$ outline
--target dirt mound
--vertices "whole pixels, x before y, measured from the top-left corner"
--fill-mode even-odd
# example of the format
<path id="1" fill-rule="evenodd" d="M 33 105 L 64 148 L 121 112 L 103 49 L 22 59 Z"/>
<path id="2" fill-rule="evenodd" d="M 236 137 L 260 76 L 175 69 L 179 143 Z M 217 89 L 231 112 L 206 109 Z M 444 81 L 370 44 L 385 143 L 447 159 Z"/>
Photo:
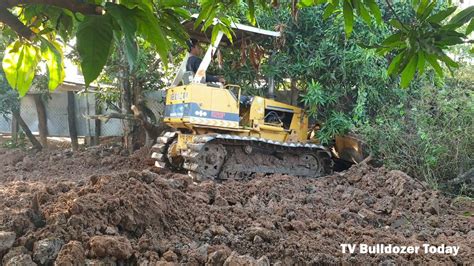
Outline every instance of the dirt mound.
<path id="1" fill-rule="evenodd" d="M 472 262 L 473 238 L 473 202 L 448 199 L 436 192 L 425 189 L 422 184 L 402 172 L 358 165 L 345 172 L 318 179 L 307 179 L 278 175 L 257 177 L 249 181 L 206 182 L 198 184 L 191 183 L 188 177 L 163 170 L 143 170 L 107 173 L 104 168 L 85 179 L 70 181 L 76 176 L 84 176 L 88 171 L 80 173 L 70 172 L 68 181 L 51 181 L 47 184 L 39 182 L 5 182 L 0 190 L 0 198 L 4 199 L 0 213 L 0 231 L 12 231 L 16 237 L 13 245 L 0 253 L 4 264 L 22 260 L 45 264 L 67 265 L 74 257 L 85 263 L 102 263 L 111 264 L 123 262 L 141 265 L 175 263 L 185 263 L 219 265 L 266 265 L 279 262 L 285 265 L 300 263 L 405 263 L 409 260 L 421 262 L 464 263 Z M 434 245 L 456 245 L 461 248 L 457 256 L 424 254 L 385 255 L 343 254 L 340 245 L 347 243 L 419 245 L 426 243 Z M 125 160 L 115 168 L 124 169 L 135 163 Z M 9 177 L 15 181 L 22 174 Z M 146 163 L 141 161 L 141 167 L 145 169 Z"/>
<path id="2" fill-rule="evenodd" d="M 84 150 L 74 153 L 70 150 L 47 150 L 39 152 L 32 150 L 28 151 L 24 151 L 17 149 L 6 149 L 0 148 L 0 182 L 17 181 L 37 181 L 46 182 L 50 180 L 79 180 L 92 174 L 96 173 L 136 169 L 143 169 L 149 165 L 153 165 L 153 161 L 147 155 L 149 149 L 143 148 L 129 156 L 128 152 L 119 146 L 113 145 L 102 145 L 100 146 L 90 147 Z"/>

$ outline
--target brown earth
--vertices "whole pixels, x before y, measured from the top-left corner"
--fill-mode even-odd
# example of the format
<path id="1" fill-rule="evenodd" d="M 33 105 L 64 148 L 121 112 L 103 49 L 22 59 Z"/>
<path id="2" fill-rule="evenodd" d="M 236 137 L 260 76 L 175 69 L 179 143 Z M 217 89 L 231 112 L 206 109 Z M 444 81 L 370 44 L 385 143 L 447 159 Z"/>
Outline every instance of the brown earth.
<path id="1" fill-rule="evenodd" d="M 5 265 L 74 265 L 102 265 L 129 264 L 152 265 L 184 263 L 189 264 L 229 265 L 312 264 L 368 264 L 414 263 L 474 264 L 474 203 L 471 199 L 448 198 L 438 192 L 427 189 L 423 184 L 399 171 L 390 171 L 365 165 L 355 166 L 348 171 L 317 179 L 306 179 L 281 175 L 259 176 L 249 181 L 237 181 L 192 183 L 187 176 L 153 168 L 146 149 L 129 156 L 120 148 L 103 146 L 72 154 L 67 151 L 55 151 L 36 153 L 0 149 L 0 260 Z M 434 245 L 455 245 L 461 247 L 458 255 L 408 254 L 342 254 L 340 244 L 363 244 L 421 245 L 427 243 Z"/>

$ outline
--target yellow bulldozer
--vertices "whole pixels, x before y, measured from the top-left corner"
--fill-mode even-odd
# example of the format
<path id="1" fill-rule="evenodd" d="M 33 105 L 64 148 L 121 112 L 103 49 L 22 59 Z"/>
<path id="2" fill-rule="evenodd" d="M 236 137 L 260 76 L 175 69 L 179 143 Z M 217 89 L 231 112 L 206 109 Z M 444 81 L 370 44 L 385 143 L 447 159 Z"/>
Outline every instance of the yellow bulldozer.
<path id="1" fill-rule="evenodd" d="M 231 45 L 231 43 L 222 32 L 218 33 L 214 43 L 210 44 L 211 27 L 206 31 L 193 28 L 194 21 L 190 20 L 183 23 L 191 37 L 210 45 L 196 73 L 186 72 L 187 55 L 179 68 L 171 85 L 166 90 L 166 98 L 163 122 L 175 130 L 163 134 L 152 148 L 157 167 L 186 171 L 196 181 L 211 179 L 246 179 L 257 173 L 271 174 L 275 173 L 306 177 L 318 177 L 333 173 L 333 157 L 359 162 L 362 153 L 359 140 L 346 137 L 337 137 L 335 147 L 321 146 L 316 138 L 310 138 L 308 116 L 302 108 L 276 101 L 270 98 L 242 96 L 240 85 L 226 85 L 218 83 L 205 83 L 206 71 L 220 43 Z M 280 33 L 240 24 L 232 23 L 231 27 L 234 33 L 233 46 L 243 41 L 264 38 L 278 38 Z"/>

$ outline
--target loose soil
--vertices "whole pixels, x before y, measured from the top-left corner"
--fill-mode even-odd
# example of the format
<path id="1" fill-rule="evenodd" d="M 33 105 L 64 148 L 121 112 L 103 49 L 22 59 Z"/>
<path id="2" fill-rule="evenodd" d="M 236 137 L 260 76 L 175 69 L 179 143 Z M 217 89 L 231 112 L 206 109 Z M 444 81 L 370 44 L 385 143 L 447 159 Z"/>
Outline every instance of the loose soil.
<path id="1" fill-rule="evenodd" d="M 343 264 L 394 264 L 417 263 L 474 264 L 474 203 L 470 199 L 450 198 L 427 188 L 424 184 L 402 172 L 360 165 L 343 172 L 317 179 L 291 177 L 284 175 L 258 176 L 251 180 L 237 181 L 192 183 L 188 176 L 154 168 L 145 148 L 130 155 L 117 146 L 101 146 L 74 153 L 64 150 L 47 151 L 38 153 L 0 149 L 0 260 L 5 265 L 116 265 L 170 265 L 175 264 L 246 265 Z M 409 245 L 453 245 L 461 247 L 458 255 L 408 254 L 343 254 L 340 245 L 346 243 Z"/>

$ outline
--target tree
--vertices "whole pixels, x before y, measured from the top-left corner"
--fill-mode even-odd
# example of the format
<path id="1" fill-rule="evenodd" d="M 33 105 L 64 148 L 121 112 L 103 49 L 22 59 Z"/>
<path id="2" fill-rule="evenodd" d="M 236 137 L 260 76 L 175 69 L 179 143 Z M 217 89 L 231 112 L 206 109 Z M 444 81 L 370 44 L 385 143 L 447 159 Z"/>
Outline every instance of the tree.
<path id="1" fill-rule="evenodd" d="M 113 39 L 123 39 L 128 63 L 132 68 L 135 62 L 137 53 L 136 37 L 140 37 L 152 44 L 162 59 L 166 64 L 170 45 L 169 37 L 181 41 L 183 45 L 188 36 L 179 22 L 190 15 L 183 7 L 188 2 L 179 0 L 171 1 L 138 1 L 132 0 L 122 1 L 118 4 L 105 1 L 91 1 L 101 4 L 75 1 L 45 0 L 8 0 L 0 3 L 0 20 L 16 33 L 19 38 L 7 47 L 3 61 L 3 67 L 8 81 L 11 86 L 19 91 L 21 96 L 25 95 L 31 85 L 34 76 L 34 72 L 41 58 L 45 59 L 49 72 L 49 87 L 52 91 L 64 80 L 64 72 L 62 48 L 72 37 L 76 37 L 76 45 L 80 58 L 81 67 L 87 86 L 99 76 L 109 57 L 111 49 L 114 44 Z"/>
<path id="2" fill-rule="evenodd" d="M 184 1 L 122 1 L 118 4 L 103 1 L 101 6 L 91 3 L 80 3 L 72 1 L 65 3 L 61 1 L 7 1 L 0 4 L 0 8 L 6 16 L 0 18 L 16 32 L 20 38 L 10 44 L 6 50 L 2 65 L 5 70 L 8 81 L 23 97 L 27 92 L 32 84 L 40 58 L 44 59 L 48 68 L 49 80 L 48 88 L 54 90 L 64 80 L 64 72 L 62 48 L 72 37 L 76 37 L 76 46 L 82 70 L 87 86 L 99 76 L 114 50 L 121 54 L 119 72 L 119 87 L 122 91 L 122 112 L 127 118 L 132 116 L 132 104 L 136 107 L 138 117 L 142 117 L 143 109 L 139 109 L 140 105 L 138 99 L 141 88 L 136 85 L 132 88 L 131 83 L 138 59 L 138 48 L 137 41 L 151 44 L 158 53 L 162 61 L 167 62 L 170 45 L 170 37 L 183 43 L 188 38 L 179 21 L 190 16 L 184 8 L 180 8 L 188 3 Z M 125 120 L 125 146 L 132 148 L 135 141 L 128 138 L 137 134 L 130 134 L 136 131 L 136 116 L 130 120 Z M 139 121 L 149 126 L 145 121 Z"/>
<path id="3" fill-rule="evenodd" d="M 243 57 L 245 64 L 224 64 L 222 72 L 226 74 L 226 80 L 237 81 L 243 88 L 245 94 L 262 95 L 268 82 L 259 82 L 269 77 L 274 77 L 278 100 L 297 105 L 303 102 L 307 111 L 322 128 L 318 132 L 318 139 L 326 143 L 332 140 L 336 134 L 343 134 L 357 123 L 362 123 L 388 102 L 394 102 L 400 96 L 397 81 L 386 74 L 386 66 L 389 58 L 378 56 L 374 50 L 361 47 L 359 43 L 373 44 L 381 41 L 387 36 L 391 35 L 393 31 L 383 25 L 366 26 L 359 18 L 354 22 L 361 28 L 348 40 L 340 33 L 344 28 L 344 19 L 338 15 L 323 19 L 324 7 L 318 6 L 300 10 L 297 22 L 291 17 L 291 10 L 281 9 L 271 14 L 259 11 L 256 15 L 261 27 L 269 28 L 275 25 L 283 25 L 281 42 L 285 45 L 278 45 L 271 50 L 279 50 L 269 58 L 263 57 L 257 70 L 251 60 L 251 55 Z M 242 62 L 241 50 L 235 53 L 224 51 L 224 62 Z M 247 51 L 250 55 L 256 43 L 247 43 Z M 411 85 L 416 85 L 419 81 L 414 81 Z M 264 47 L 272 46 L 260 43 Z"/>
<path id="4" fill-rule="evenodd" d="M 434 68 L 439 76 L 443 76 L 443 70 L 440 61 L 450 70 L 459 66 L 445 52 L 449 47 L 464 43 L 473 43 L 474 41 L 468 39 L 468 35 L 474 30 L 474 5 L 463 10 L 452 16 L 457 10 L 457 6 L 451 6 L 451 1 L 439 3 L 435 0 L 392 1 L 388 0 L 377 2 L 373 0 L 293 0 L 289 2 L 294 20 L 298 20 L 298 9 L 313 6 L 324 6 L 323 19 L 332 16 L 341 16 L 344 20 L 344 30 L 347 39 L 352 35 L 356 17 L 360 17 L 367 25 L 372 26 L 374 19 L 377 24 L 387 23 L 397 30 L 393 35 L 389 36 L 379 44 L 371 47 L 378 48 L 379 53 L 384 55 L 393 51 L 394 57 L 388 68 L 388 74 L 393 75 L 401 75 L 400 85 L 406 88 L 417 72 L 422 75 L 427 64 Z M 215 17 L 219 17 L 223 21 L 231 19 L 227 17 L 229 5 L 216 0 L 204 0 L 198 22 L 204 21 L 208 24 Z M 247 1 L 248 8 L 247 15 L 253 23 L 256 23 L 255 16 L 255 10 L 256 2 L 259 6 L 268 7 L 268 3 L 264 1 L 252 1 Z M 411 6 L 408 10 L 410 17 L 402 20 L 393 7 L 394 2 Z M 393 18 L 386 22 L 380 8 L 390 10 Z M 270 1 L 275 6 L 279 6 L 279 1 Z M 236 5 L 240 1 L 231 1 Z"/>
<path id="5" fill-rule="evenodd" d="M 49 88 L 53 89 L 61 82 L 63 75 L 61 48 L 56 39 L 59 35 L 64 42 L 76 35 L 83 74 L 88 85 L 98 77 L 106 62 L 113 43 L 114 36 L 124 38 L 129 63 L 132 67 L 136 57 L 136 37 L 141 37 L 154 46 L 166 65 L 170 46 L 170 37 L 184 45 L 187 35 L 180 23 L 181 19 L 187 18 L 190 14 L 183 8 L 193 4 L 183 0 L 125 0 L 114 3 L 103 0 L 87 1 L 35 0 L 7 0 L 0 3 L 0 20 L 16 33 L 20 38 L 8 47 L 3 63 L 3 67 L 10 85 L 24 95 L 31 84 L 32 78 L 31 69 L 35 68 L 41 57 L 47 60 L 50 79 Z M 469 7 L 459 12 L 448 20 L 447 18 L 457 10 L 454 6 L 438 11 L 436 0 L 412 0 L 414 15 L 408 22 L 395 18 L 388 22 L 399 31 L 381 43 L 379 47 L 382 53 L 395 52 L 396 56 L 387 70 L 392 74 L 401 74 L 401 86 L 406 86 L 413 78 L 416 72 L 423 73 L 427 61 L 441 76 L 443 71 L 439 63 L 441 61 L 450 68 L 458 66 L 443 52 L 447 47 L 467 41 L 467 36 L 474 28 L 474 7 Z M 342 14 L 344 20 L 346 37 L 350 38 L 354 25 L 354 17 L 360 17 L 370 26 L 374 20 L 378 23 L 384 23 L 380 10 L 381 6 L 393 9 L 391 0 L 385 0 L 384 5 L 373 0 L 291 0 L 293 18 L 297 20 L 298 8 L 316 5 L 324 5 L 325 9 L 324 17 Z M 198 2 L 201 8 L 196 24 L 203 23 L 205 29 L 209 27 L 217 16 L 221 21 L 214 27 L 213 37 L 220 29 L 230 36 L 229 26 L 233 19 L 228 12 L 243 3 L 247 5 L 249 22 L 256 23 L 255 12 L 257 7 L 267 9 L 271 6 L 279 7 L 279 0 L 273 0 L 270 4 L 265 1 L 243 0 L 202 0 Z M 461 28 L 468 23 L 467 29 Z"/>
<path id="6" fill-rule="evenodd" d="M 0 108 L 0 115 L 7 119 L 10 114 L 16 122 L 17 121 L 19 125 L 23 130 L 35 149 L 40 150 L 43 148 L 39 141 L 35 137 L 27 125 L 22 118 L 20 114 L 20 103 L 18 99 L 18 95 L 17 92 L 11 89 L 6 81 L 3 71 L 0 71 L 0 106 L 3 108 Z"/>
<path id="7" fill-rule="evenodd" d="M 28 126 L 24 121 L 21 116 L 20 111 L 20 102 L 18 96 L 18 92 L 12 89 L 8 83 L 5 74 L 1 68 L 0 71 L 0 115 L 8 120 L 10 116 L 23 130 L 35 149 L 40 150 L 43 148 L 39 141 L 35 137 L 32 133 Z M 0 54 L 4 47 L 5 39 L 1 38 L 0 41 Z M 16 131 L 14 137 L 14 141 L 16 141 Z"/>

